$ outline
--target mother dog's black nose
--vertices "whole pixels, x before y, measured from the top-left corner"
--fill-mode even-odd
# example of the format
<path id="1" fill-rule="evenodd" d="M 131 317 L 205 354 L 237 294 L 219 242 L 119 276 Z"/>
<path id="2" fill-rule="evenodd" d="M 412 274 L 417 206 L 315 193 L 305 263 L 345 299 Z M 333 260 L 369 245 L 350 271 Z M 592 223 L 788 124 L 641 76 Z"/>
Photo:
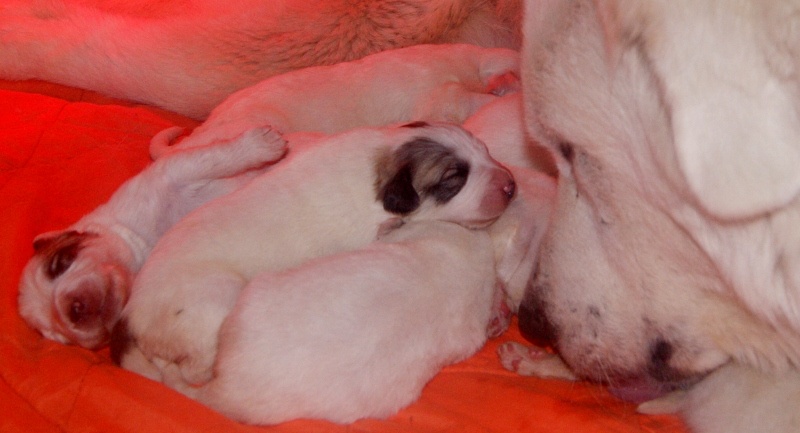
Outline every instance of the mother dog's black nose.
<path id="1" fill-rule="evenodd" d="M 557 341 L 557 334 L 555 328 L 547 317 L 545 305 L 543 301 L 529 290 L 522 302 L 518 311 L 518 319 L 520 331 L 522 335 L 525 339 L 538 346 L 543 347 L 551 346 Z"/>

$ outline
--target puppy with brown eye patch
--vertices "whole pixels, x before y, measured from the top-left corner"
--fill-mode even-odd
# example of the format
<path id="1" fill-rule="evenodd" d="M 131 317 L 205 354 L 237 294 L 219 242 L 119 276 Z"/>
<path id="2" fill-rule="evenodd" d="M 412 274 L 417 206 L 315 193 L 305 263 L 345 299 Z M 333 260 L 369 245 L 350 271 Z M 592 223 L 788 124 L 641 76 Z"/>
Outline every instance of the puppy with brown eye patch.
<path id="1" fill-rule="evenodd" d="M 218 329 L 237 299 L 240 291 L 257 273 L 281 271 L 315 257 L 356 249 L 373 241 L 386 220 L 442 220 L 470 227 L 486 226 L 502 215 L 514 196 L 515 182 L 510 172 L 491 158 L 484 144 L 460 127 L 442 124 L 376 129 L 358 129 L 297 147 L 291 135 L 287 137 L 293 151 L 282 162 L 241 189 L 193 212 L 164 235 L 135 281 L 133 294 L 124 310 L 122 322 L 112 339 L 112 355 L 122 366 L 161 381 L 163 368 L 177 369 L 184 382 L 198 385 L 210 379 L 216 353 Z M 442 195 L 440 187 L 449 191 Z"/>
<path id="2" fill-rule="evenodd" d="M 164 231 L 194 208 L 218 196 L 230 192 L 249 180 L 268 163 L 282 157 L 285 151 L 285 143 L 277 133 L 267 129 L 257 128 L 228 142 L 178 151 L 159 159 L 139 174 L 123 184 L 108 201 L 65 230 L 40 234 L 33 242 L 34 254 L 23 271 L 19 291 L 19 311 L 24 320 L 47 338 L 64 343 L 72 343 L 88 348 L 97 348 L 106 343 L 130 292 L 131 281 L 150 251 Z"/>

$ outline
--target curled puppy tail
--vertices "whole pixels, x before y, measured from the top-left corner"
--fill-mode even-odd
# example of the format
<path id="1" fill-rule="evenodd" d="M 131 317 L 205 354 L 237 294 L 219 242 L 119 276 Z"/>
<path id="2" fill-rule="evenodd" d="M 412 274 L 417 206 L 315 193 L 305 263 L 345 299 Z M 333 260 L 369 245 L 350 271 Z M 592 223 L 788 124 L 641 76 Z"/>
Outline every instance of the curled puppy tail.
<path id="1" fill-rule="evenodd" d="M 173 151 L 174 150 L 173 143 L 177 138 L 184 134 L 185 130 L 183 127 L 175 126 L 163 130 L 154 135 L 150 142 L 149 153 L 152 160 L 154 161 L 163 156 Z"/>

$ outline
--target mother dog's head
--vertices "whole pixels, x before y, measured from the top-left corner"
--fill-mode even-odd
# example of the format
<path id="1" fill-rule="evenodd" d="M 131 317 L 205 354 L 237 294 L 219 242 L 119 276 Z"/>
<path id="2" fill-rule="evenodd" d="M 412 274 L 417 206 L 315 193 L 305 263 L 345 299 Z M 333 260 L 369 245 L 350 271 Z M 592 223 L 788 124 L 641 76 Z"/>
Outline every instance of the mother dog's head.
<path id="1" fill-rule="evenodd" d="M 559 172 L 559 192 L 552 226 L 543 245 L 539 267 L 520 312 L 521 329 L 530 339 L 553 343 L 576 372 L 592 379 L 612 382 L 625 392 L 628 384 L 647 382 L 678 384 L 692 381 L 732 359 L 765 370 L 793 368 L 800 364 L 800 192 L 799 40 L 797 6 L 778 1 L 552 1 L 528 1 L 523 54 L 523 77 L 528 132 L 556 155 Z"/>

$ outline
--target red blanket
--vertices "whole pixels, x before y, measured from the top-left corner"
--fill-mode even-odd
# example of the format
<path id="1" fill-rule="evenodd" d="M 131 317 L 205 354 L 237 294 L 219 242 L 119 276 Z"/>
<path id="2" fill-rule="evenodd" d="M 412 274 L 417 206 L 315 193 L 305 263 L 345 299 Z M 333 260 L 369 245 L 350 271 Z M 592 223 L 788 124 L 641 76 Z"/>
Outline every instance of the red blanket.
<path id="1" fill-rule="evenodd" d="M 107 199 L 119 184 L 142 169 L 149 161 L 147 149 L 151 135 L 172 125 L 195 126 L 196 122 L 160 110 L 123 103 L 78 90 L 39 82 L 16 83 L 0 82 L 0 301 L 0 432 L 66 431 L 129 432 L 217 432 L 221 431 L 318 432 L 561 432 L 604 433 L 649 432 L 670 433 L 686 432 L 677 417 L 637 415 L 634 406 L 616 401 L 602 387 L 517 376 L 502 369 L 494 352 L 499 343 L 510 340 L 523 341 L 514 326 L 503 336 L 490 342 L 474 357 L 445 369 L 427 385 L 419 401 L 387 420 L 363 420 L 347 427 L 319 421 L 300 420 L 272 427 L 255 427 L 238 424 L 160 385 L 112 365 L 107 349 L 94 352 L 45 340 L 22 321 L 17 312 L 18 279 L 22 268 L 32 253 L 31 240 L 42 231 L 64 228 Z"/>

